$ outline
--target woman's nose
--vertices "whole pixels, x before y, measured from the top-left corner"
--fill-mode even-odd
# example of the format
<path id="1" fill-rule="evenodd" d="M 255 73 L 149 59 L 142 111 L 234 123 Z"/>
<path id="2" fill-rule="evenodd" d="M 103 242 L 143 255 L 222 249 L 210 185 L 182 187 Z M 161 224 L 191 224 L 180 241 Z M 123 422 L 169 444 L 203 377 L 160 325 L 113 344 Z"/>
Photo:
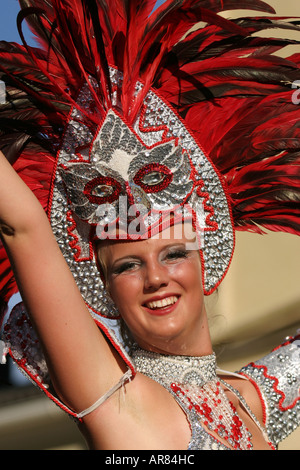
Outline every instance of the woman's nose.
<path id="1" fill-rule="evenodd" d="M 167 268 L 161 264 L 157 261 L 150 261 L 145 267 L 144 283 L 145 289 L 149 290 L 153 289 L 157 289 L 168 284 L 169 280 L 169 274 Z"/>

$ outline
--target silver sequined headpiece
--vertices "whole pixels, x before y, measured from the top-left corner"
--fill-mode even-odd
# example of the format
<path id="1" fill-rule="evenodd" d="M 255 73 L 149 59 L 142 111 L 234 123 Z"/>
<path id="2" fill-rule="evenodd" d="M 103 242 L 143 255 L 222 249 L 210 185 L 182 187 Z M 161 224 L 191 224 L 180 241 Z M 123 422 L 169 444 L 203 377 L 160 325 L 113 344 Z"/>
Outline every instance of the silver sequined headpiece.
<path id="1" fill-rule="evenodd" d="M 129 126 L 118 112 L 117 98 L 94 134 L 85 125 L 81 112 L 74 108 L 67 127 L 63 144 L 59 154 L 51 208 L 51 224 L 55 235 L 86 302 L 92 313 L 107 317 L 114 317 L 119 314 L 105 290 L 94 255 L 93 240 L 95 233 L 102 238 L 106 228 L 112 226 L 115 222 L 122 223 L 120 203 L 125 200 L 129 207 L 138 209 L 142 237 L 164 226 L 164 220 L 172 213 L 175 218 L 191 219 L 201 240 L 200 249 L 202 263 L 204 293 L 210 294 L 222 280 L 230 263 L 234 246 L 234 234 L 228 201 L 219 174 L 176 114 L 153 91 L 149 91 L 134 125 Z M 89 111 L 93 104 L 93 97 L 89 87 L 83 87 L 78 99 L 79 108 Z M 111 70 L 112 83 L 120 87 L 121 77 L 117 70 Z M 127 216 L 127 228 L 130 223 L 130 211 L 122 210 Z"/>

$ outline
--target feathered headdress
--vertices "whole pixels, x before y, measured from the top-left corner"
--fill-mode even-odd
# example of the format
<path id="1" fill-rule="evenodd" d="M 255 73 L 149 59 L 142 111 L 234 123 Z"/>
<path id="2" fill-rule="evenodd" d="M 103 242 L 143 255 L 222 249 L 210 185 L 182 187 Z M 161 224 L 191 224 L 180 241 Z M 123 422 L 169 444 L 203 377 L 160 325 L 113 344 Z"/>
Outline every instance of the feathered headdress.
<path id="1" fill-rule="evenodd" d="M 131 204 L 146 206 L 146 229 L 163 226 L 163 210 L 172 207 L 173 214 L 183 213 L 185 218 L 191 217 L 195 226 L 204 236 L 201 251 L 204 290 L 208 295 L 221 282 L 229 267 L 234 247 L 234 229 L 261 232 L 265 229 L 300 234 L 300 180 L 299 176 L 300 150 L 300 108 L 295 104 L 293 84 L 299 79 L 300 53 L 284 59 L 273 54 L 296 41 L 254 35 L 267 29 L 300 30 L 299 22 L 271 16 L 241 18 L 229 21 L 217 14 L 226 10 L 240 9 L 240 2 L 233 0 L 167 0 L 156 9 L 156 0 L 20 0 L 21 11 L 18 17 L 18 26 L 23 45 L 0 42 L 0 77 L 6 84 L 6 103 L 0 106 L 0 147 L 20 175 L 36 195 L 47 212 L 54 232 L 92 314 L 103 329 L 99 316 L 112 316 L 117 314 L 103 289 L 92 250 L 92 242 L 99 219 L 104 227 L 112 223 L 115 216 L 120 224 L 119 198 L 125 194 Z M 2 247 L 0 252 L 1 288 L 3 306 L 17 289 L 8 260 Z M 11 354 L 35 381 L 43 380 L 31 365 L 21 339 L 15 339 L 18 344 Z M 260 0 L 245 0 L 242 7 L 273 15 L 273 9 Z M 22 32 L 22 22 L 25 18 L 28 22 L 39 47 L 28 46 Z M 28 322 L 22 313 L 5 328 L 7 338 L 12 334 L 14 322 Z M 98 212 L 103 206 L 113 208 L 113 212 Z"/>

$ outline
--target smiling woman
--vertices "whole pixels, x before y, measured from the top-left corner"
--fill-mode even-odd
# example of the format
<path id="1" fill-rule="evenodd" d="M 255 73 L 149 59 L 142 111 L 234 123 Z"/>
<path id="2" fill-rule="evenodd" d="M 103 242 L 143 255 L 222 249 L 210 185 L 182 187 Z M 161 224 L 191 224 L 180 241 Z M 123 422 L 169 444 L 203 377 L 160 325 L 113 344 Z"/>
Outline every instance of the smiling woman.
<path id="1" fill-rule="evenodd" d="M 116 241 L 100 243 L 98 254 L 100 262 L 106 266 L 106 287 L 117 307 L 128 328 L 136 341 L 146 349 L 163 353 L 178 354 L 203 355 L 212 352 L 204 303 L 204 297 L 201 279 L 201 265 L 199 251 L 191 248 L 196 236 L 190 223 L 188 231 L 186 222 L 184 230 L 177 230 L 176 226 L 164 230 L 152 238 L 133 242 Z M 178 232 L 183 232 L 183 238 L 178 238 Z"/>
<path id="2" fill-rule="evenodd" d="M 58 405 L 75 418 L 91 449 L 212 450 L 273 449 L 300 424 L 299 370 L 299 337 L 291 338 L 266 357 L 241 369 L 238 373 L 219 370 L 211 342 L 204 299 L 218 288 L 229 268 L 235 247 L 235 230 L 261 231 L 260 225 L 271 230 L 300 234 L 299 179 L 299 110 L 292 101 L 294 91 L 290 86 L 299 72 L 299 53 L 285 60 L 273 54 L 291 41 L 259 38 L 253 34 L 269 28 L 299 30 L 298 21 L 252 17 L 228 21 L 218 14 L 228 8 L 240 8 L 240 1 L 168 0 L 158 7 L 155 0 L 89 0 L 20 0 L 23 15 L 38 38 L 39 48 L 31 48 L 22 37 L 24 45 L 0 43 L 0 79 L 6 83 L 6 102 L 0 106 L 0 232 L 3 245 L 0 250 L 1 294 L 5 302 L 18 290 L 23 301 L 14 308 L 2 329 L 6 350 L 24 373 Z M 243 6 L 272 15 L 275 11 L 261 0 L 245 0 Z M 118 336 L 120 317 L 127 330 L 122 342 Z"/>

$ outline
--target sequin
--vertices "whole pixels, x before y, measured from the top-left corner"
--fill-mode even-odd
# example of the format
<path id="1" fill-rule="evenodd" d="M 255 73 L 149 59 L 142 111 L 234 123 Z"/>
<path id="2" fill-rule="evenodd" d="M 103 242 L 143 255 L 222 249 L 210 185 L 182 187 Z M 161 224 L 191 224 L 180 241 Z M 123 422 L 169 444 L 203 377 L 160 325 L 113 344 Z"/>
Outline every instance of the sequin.
<path id="1" fill-rule="evenodd" d="M 133 351 L 133 360 L 137 370 L 165 387 L 174 397 L 187 416 L 192 432 L 189 449 L 203 450 L 208 449 L 222 450 L 230 448 L 242 450 L 251 450 L 252 446 L 250 433 L 238 415 L 234 406 L 227 398 L 216 373 L 216 358 L 214 354 L 200 357 L 178 356 L 169 356 L 155 353 L 137 348 Z M 222 438 L 228 443 L 228 447 L 221 442 Z M 214 437 L 210 432 L 215 433 L 221 440 Z"/>
<path id="2" fill-rule="evenodd" d="M 263 358 L 243 368 L 242 372 L 256 382 L 261 392 L 263 398 L 266 404 L 266 426 L 268 430 L 270 440 L 276 445 L 284 439 L 300 425 L 300 340 L 291 340 Z"/>
<path id="3" fill-rule="evenodd" d="M 232 256 L 234 241 L 234 234 L 227 199 L 219 178 L 214 168 L 175 114 L 151 90 L 146 97 L 144 111 L 130 129 L 115 112 L 109 111 L 99 130 L 93 136 L 93 131 L 85 125 L 79 110 L 74 108 L 59 155 L 58 168 L 54 188 L 51 215 L 51 224 L 64 255 L 69 261 L 73 273 L 79 258 L 83 269 L 85 257 L 77 254 L 90 253 L 90 239 L 80 235 L 89 231 L 83 227 L 85 223 L 93 225 L 99 224 L 103 227 L 118 217 L 119 205 L 115 197 L 121 195 L 128 196 L 129 203 L 143 205 L 149 213 L 144 218 L 144 228 L 157 227 L 162 219 L 162 214 L 171 208 L 182 206 L 182 214 L 186 214 L 185 204 L 192 209 L 188 215 L 190 219 L 192 213 L 199 228 L 204 265 L 204 288 L 207 293 L 213 290 L 225 275 Z M 109 303 L 109 308 L 101 301 L 91 305 L 92 298 L 89 294 L 89 289 L 84 289 L 83 294 L 84 298 L 94 313 L 103 314 L 111 309 L 110 316 L 118 315 L 113 305 Z M 153 171 L 151 185 L 144 171 L 144 180 L 138 180 L 137 174 L 141 169 L 154 164 L 161 165 L 169 169 L 169 174 Z M 112 177 L 117 183 L 118 191 L 112 190 L 108 184 L 93 186 L 93 192 L 88 194 L 86 186 L 90 180 Z M 88 86 L 82 88 L 78 98 L 78 104 L 88 110 L 92 106 L 93 98 Z M 96 261 L 88 255 L 90 273 L 89 280 L 93 292 L 98 270 Z M 122 82 L 122 74 L 111 68 L 112 83 L 119 87 Z M 75 214 L 71 225 L 64 219 L 68 207 Z M 83 275 L 78 271 L 76 280 L 80 286 Z M 62 225 L 68 224 L 67 234 L 62 233 Z M 59 213 L 60 225 L 55 219 Z M 137 83 L 137 92 L 141 85 Z M 97 88 L 96 83 L 92 82 L 93 86 Z"/>

